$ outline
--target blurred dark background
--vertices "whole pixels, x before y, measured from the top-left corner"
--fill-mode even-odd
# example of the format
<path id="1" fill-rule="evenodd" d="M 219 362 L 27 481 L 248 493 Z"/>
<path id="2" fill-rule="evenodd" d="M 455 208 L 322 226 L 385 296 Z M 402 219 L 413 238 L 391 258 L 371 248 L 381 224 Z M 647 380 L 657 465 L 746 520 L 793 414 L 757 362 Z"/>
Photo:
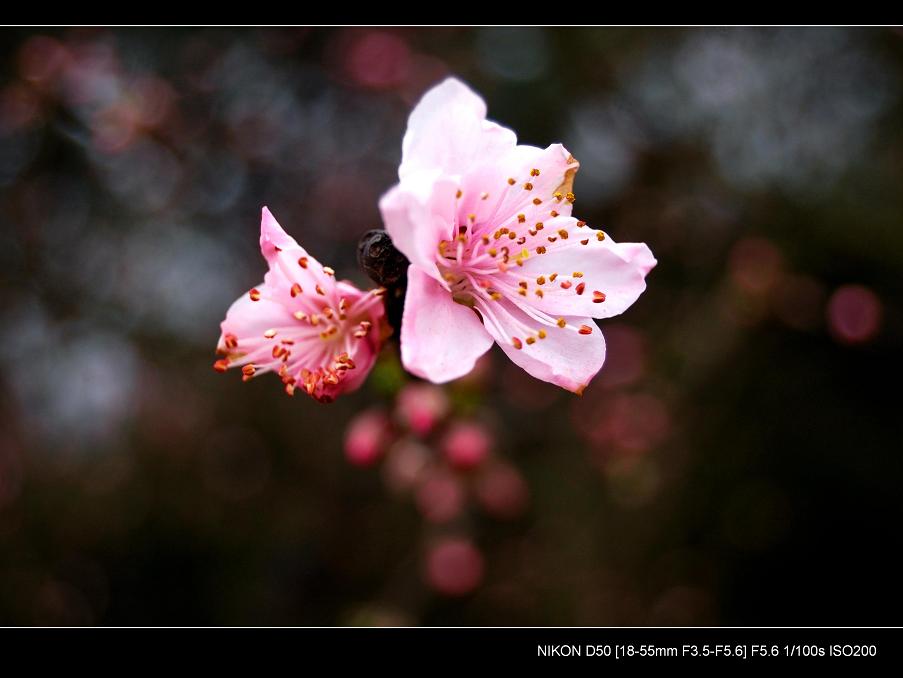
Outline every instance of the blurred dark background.
<path id="1" fill-rule="evenodd" d="M 341 29 L 3 29 L 0 45 L 0 614 L 1 624 L 55 624 L 866 625 L 898 623 L 901 604 L 901 416 L 899 395 L 903 248 L 903 31 L 888 29 Z M 406 116 L 421 93 L 448 73 L 464 78 L 486 98 L 492 118 L 516 130 L 524 144 L 563 142 L 580 161 L 575 214 L 622 240 L 648 242 L 660 261 L 642 298 L 625 316 L 603 322 L 609 361 L 582 399 L 531 379 L 494 351 L 479 373 L 449 391 L 459 414 L 486 422 L 501 456 L 526 480 L 530 502 L 504 520 L 469 510 L 452 520 L 438 519 L 372 469 L 347 463 L 342 434 L 357 413 L 390 401 L 404 379 L 390 350 L 364 389 L 329 406 L 283 395 L 276 379 L 241 380 L 211 371 L 219 323 L 231 301 L 261 279 L 265 268 L 257 246 L 260 207 L 267 204 L 290 234 L 341 275 L 365 283 L 353 260 L 360 233 L 380 225 L 377 199 L 395 180 Z M 423 568 L 431 542 L 445 533 L 464 534 L 482 563 L 466 593 L 449 597 Z"/>

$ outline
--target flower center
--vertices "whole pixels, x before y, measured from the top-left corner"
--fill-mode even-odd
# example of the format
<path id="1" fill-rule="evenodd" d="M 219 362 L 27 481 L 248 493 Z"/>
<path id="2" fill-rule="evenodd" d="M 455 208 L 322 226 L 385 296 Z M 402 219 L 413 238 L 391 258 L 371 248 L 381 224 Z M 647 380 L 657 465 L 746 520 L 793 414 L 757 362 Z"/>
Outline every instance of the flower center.
<path id="1" fill-rule="evenodd" d="M 438 269 L 454 301 L 474 309 L 494 334 L 518 349 L 546 338 L 548 329 L 572 331 L 584 335 L 592 333 L 592 326 L 572 324 L 562 317 L 554 317 L 540 308 L 539 303 L 550 293 L 583 295 L 588 286 L 581 280 L 583 273 L 579 271 L 557 273 L 552 271 L 533 277 L 521 274 L 521 268 L 531 256 L 541 256 L 559 249 L 572 233 L 559 222 L 543 223 L 543 219 L 555 219 L 561 215 L 557 210 L 563 201 L 574 202 L 573 194 L 556 192 L 544 199 L 537 196 L 525 207 L 517 204 L 510 215 L 505 196 L 484 216 L 456 213 L 455 223 L 450 224 L 451 239 L 439 241 L 436 256 Z M 509 190 L 534 190 L 530 181 L 520 184 L 512 178 L 507 181 Z M 602 302 L 606 296 L 600 291 L 592 291 L 593 301 Z M 579 246 L 587 246 L 592 238 L 580 237 Z M 479 193 L 480 203 L 488 198 L 489 192 Z M 463 193 L 459 189 L 457 198 L 460 209 Z M 530 177 L 539 176 L 539 169 L 533 169 Z M 577 221 L 577 228 L 585 228 L 585 222 Z M 599 232 L 595 237 L 601 241 L 605 236 Z"/>

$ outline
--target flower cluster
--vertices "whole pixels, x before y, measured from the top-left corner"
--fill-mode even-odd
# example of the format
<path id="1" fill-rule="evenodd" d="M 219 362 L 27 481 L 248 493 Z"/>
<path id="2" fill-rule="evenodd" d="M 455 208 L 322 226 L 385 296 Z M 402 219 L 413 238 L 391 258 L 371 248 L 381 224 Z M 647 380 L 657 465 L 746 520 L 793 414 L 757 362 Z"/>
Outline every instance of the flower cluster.
<path id="1" fill-rule="evenodd" d="M 440 524 L 452 521 L 461 516 L 471 500 L 488 514 L 501 519 L 515 518 L 527 507 L 527 488 L 519 472 L 497 454 L 495 440 L 488 425 L 479 419 L 455 414 L 445 393 L 439 387 L 422 383 L 410 383 L 400 391 L 391 410 L 373 409 L 362 412 L 350 423 L 345 435 L 345 454 L 350 463 L 360 466 L 381 465 L 386 483 L 394 492 L 412 495 L 421 514 L 429 521 Z"/>
<path id="2" fill-rule="evenodd" d="M 579 164 L 560 143 L 544 149 L 518 144 L 514 132 L 486 119 L 486 103 L 461 82 L 451 77 L 428 92 L 412 112 L 403 141 L 398 183 L 380 199 L 380 208 L 391 242 L 409 261 L 400 336 L 402 364 L 410 373 L 438 384 L 470 373 L 477 359 L 496 342 L 509 358 L 533 376 L 580 394 L 605 361 L 605 341 L 594 320 L 623 313 L 645 289 L 645 276 L 657 263 L 646 244 L 621 243 L 573 216 L 573 183 Z M 216 363 L 217 370 L 239 365 L 247 379 L 263 371 L 277 371 L 290 395 L 298 387 L 324 403 L 360 385 L 378 353 L 384 313 L 378 291 L 364 293 L 348 283 L 336 282 L 332 270 L 319 264 L 282 230 L 265 208 L 260 243 L 270 268 L 264 283 L 234 303 L 224 323 L 219 348 L 227 356 Z"/>
<path id="3" fill-rule="evenodd" d="M 359 413 L 351 422 L 345 433 L 344 447 L 347 460 L 357 466 L 379 468 L 388 491 L 412 501 L 428 528 L 424 560 L 424 577 L 432 588 L 445 595 L 460 595 L 470 592 L 481 580 L 481 555 L 470 533 L 475 515 L 485 515 L 497 520 L 514 520 L 525 512 L 529 502 L 529 489 L 520 471 L 500 454 L 492 428 L 479 412 L 463 415 L 456 412 L 445 391 L 440 387 L 421 382 L 406 384 L 398 393 L 390 410 L 375 408 Z"/>

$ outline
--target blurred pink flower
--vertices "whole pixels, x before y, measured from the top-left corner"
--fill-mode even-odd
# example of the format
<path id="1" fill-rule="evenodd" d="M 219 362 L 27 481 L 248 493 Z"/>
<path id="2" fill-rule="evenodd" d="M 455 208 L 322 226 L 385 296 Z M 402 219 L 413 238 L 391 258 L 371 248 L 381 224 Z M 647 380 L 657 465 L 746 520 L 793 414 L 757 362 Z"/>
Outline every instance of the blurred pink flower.
<path id="1" fill-rule="evenodd" d="M 403 143 L 400 182 L 381 198 L 380 207 L 385 225 L 396 246 L 411 260 L 401 332 L 401 358 L 408 371 L 439 384 L 467 374 L 495 340 L 513 361 L 535 377 L 579 393 L 603 365 L 606 343 L 592 319 L 618 315 L 631 305 L 645 289 L 645 276 L 657 263 L 647 245 L 640 243 L 614 243 L 610 237 L 571 216 L 573 178 L 580 164 L 558 143 L 543 149 L 517 144 L 515 133 L 487 119 L 485 102 L 461 82 L 451 77 L 429 91 L 411 113 Z"/>
<path id="2" fill-rule="evenodd" d="M 274 371 L 281 377 L 287 393 L 293 395 L 297 387 L 320 402 L 332 402 L 338 395 L 358 388 L 374 364 L 380 346 L 384 314 L 382 290 L 361 291 L 349 282 L 335 280 L 334 270 L 322 265 L 285 233 L 265 206 L 262 212 L 260 248 L 270 267 L 263 282 L 233 303 L 221 325 L 222 332 L 217 350 L 226 356 L 213 364 L 217 372 L 240 366 L 245 380 L 265 372 Z"/>

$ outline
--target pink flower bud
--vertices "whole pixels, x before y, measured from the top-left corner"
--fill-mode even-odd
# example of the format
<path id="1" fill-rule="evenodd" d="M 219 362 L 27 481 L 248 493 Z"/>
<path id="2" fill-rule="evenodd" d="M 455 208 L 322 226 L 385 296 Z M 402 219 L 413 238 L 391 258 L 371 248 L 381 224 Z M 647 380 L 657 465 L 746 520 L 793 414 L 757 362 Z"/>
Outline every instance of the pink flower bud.
<path id="1" fill-rule="evenodd" d="M 442 448 L 447 459 L 453 467 L 464 470 L 472 469 L 480 465 L 490 453 L 493 442 L 489 432 L 480 424 L 473 422 L 461 422 L 453 425 L 444 438 Z"/>
<path id="2" fill-rule="evenodd" d="M 484 562 L 482 554 L 468 539 L 458 537 L 444 538 L 431 547 L 427 555 L 425 576 L 429 585 L 439 593 L 450 596 L 460 596 L 471 592 L 482 582 L 484 571 Z"/>
<path id="3" fill-rule="evenodd" d="M 397 442 L 391 447 L 385 464 L 383 468 L 385 482 L 393 490 L 397 492 L 404 492 L 410 489 L 420 481 L 429 463 L 431 455 L 430 449 L 415 440 L 408 438 Z"/>
<path id="4" fill-rule="evenodd" d="M 489 469 L 477 480 L 476 491 L 479 502 L 488 513 L 498 518 L 505 519 L 514 519 L 525 511 L 529 502 L 529 490 L 526 483 L 520 473 L 513 467 L 507 464 L 496 464 Z"/>
<path id="5" fill-rule="evenodd" d="M 413 383 L 404 387 L 397 396 L 397 416 L 412 432 L 421 437 L 428 435 L 440 420 L 448 414 L 449 404 L 447 397 L 441 388 L 426 383 Z"/>
<path id="6" fill-rule="evenodd" d="M 430 477 L 417 489 L 416 498 L 417 507 L 427 520 L 437 523 L 445 523 L 457 517 L 461 512 L 464 506 L 465 498 L 463 487 L 459 481 L 449 473 L 436 473 Z"/>
<path id="7" fill-rule="evenodd" d="M 882 313 L 882 305 L 880 299 L 869 288 L 859 285 L 846 285 L 837 289 L 831 297 L 827 309 L 830 329 L 836 339 L 843 343 L 852 344 L 867 342 L 875 336 L 880 328 Z"/>
<path id="8" fill-rule="evenodd" d="M 382 458 L 388 441 L 390 429 L 390 423 L 386 414 L 380 410 L 368 410 L 358 415 L 351 421 L 346 430 L 344 441 L 344 449 L 347 460 L 354 465 L 363 466 L 369 466 L 374 464 Z"/>

